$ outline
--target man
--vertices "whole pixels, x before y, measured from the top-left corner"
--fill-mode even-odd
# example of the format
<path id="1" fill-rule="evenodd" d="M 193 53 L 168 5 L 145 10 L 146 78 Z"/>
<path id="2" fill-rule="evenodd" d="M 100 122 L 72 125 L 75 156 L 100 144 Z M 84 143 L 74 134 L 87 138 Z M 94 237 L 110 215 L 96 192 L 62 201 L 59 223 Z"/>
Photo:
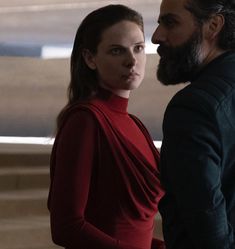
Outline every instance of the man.
<path id="1" fill-rule="evenodd" d="M 159 24 L 152 37 L 152 42 L 159 45 L 158 50 L 160 61 L 157 72 L 158 79 L 165 85 L 177 84 L 183 82 L 191 82 L 186 87 L 175 95 L 168 105 L 164 116 L 163 127 L 163 141 L 161 151 L 161 173 L 162 183 L 165 188 L 166 193 L 160 202 L 159 207 L 163 221 L 163 231 L 167 249 L 231 249 L 235 247 L 235 124 L 235 1 L 223 0 L 162 0 L 159 18 Z"/>

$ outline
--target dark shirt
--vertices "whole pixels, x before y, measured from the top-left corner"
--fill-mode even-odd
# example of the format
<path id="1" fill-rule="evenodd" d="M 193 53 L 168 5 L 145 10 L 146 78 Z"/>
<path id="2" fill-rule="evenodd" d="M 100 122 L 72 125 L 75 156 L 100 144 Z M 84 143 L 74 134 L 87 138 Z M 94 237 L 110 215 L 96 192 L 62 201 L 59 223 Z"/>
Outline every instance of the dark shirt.
<path id="1" fill-rule="evenodd" d="M 163 129 L 163 141 L 161 151 L 161 158 L 160 169 L 163 186 L 167 192 L 160 202 L 159 209 L 163 219 L 163 228 L 165 241 L 168 249 L 229 249 L 234 248 L 235 214 L 235 52 L 228 52 L 218 57 L 205 67 L 190 84 L 176 94 L 169 103 L 164 116 Z"/>

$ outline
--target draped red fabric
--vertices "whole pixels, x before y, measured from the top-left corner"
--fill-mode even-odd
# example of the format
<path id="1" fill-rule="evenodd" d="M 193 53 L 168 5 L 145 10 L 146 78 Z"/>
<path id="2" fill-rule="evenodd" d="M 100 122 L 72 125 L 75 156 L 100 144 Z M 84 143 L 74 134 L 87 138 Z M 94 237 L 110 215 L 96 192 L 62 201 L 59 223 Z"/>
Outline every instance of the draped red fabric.
<path id="1" fill-rule="evenodd" d="M 98 97 L 90 101 L 77 103 L 68 110 L 65 116 L 63 124 L 56 137 L 51 156 L 51 183 L 48 202 L 51 218 L 51 229 L 54 242 L 69 249 L 150 249 L 152 244 L 155 249 L 160 248 L 161 242 L 153 240 L 153 225 L 158 203 L 163 193 L 159 180 L 158 166 L 159 155 L 144 125 L 135 117 L 127 113 L 128 100 L 112 94 L 106 90 L 102 90 Z"/>

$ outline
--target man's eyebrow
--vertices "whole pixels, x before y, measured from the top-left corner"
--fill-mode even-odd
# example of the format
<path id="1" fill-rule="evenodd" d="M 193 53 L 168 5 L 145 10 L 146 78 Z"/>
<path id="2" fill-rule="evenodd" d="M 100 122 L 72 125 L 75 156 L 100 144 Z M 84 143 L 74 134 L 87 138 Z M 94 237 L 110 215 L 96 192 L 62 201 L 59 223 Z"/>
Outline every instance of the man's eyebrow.
<path id="1" fill-rule="evenodd" d="M 171 19 L 178 20 L 180 17 L 177 15 L 172 13 L 169 13 L 165 14 L 159 17 L 158 22 L 161 23 L 159 22 L 167 20 Z"/>

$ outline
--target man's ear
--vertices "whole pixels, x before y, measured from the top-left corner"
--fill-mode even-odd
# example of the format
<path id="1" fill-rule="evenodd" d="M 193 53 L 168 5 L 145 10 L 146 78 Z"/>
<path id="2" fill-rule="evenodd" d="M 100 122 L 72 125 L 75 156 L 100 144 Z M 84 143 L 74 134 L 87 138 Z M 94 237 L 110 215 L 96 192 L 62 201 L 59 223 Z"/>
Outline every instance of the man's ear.
<path id="1" fill-rule="evenodd" d="M 85 49 L 82 51 L 82 55 L 83 57 L 85 62 L 90 69 L 94 70 L 96 69 L 96 65 L 93 54 L 87 49 Z"/>
<path id="2" fill-rule="evenodd" d="M 225 23 L 224 16 L 220 14 L 215 14 L 217 15 L 213 15 L 208 21 L 206 35 L 207 38 L 211 40 L 214 40 L 218 35 L 222 29 Z"/>

